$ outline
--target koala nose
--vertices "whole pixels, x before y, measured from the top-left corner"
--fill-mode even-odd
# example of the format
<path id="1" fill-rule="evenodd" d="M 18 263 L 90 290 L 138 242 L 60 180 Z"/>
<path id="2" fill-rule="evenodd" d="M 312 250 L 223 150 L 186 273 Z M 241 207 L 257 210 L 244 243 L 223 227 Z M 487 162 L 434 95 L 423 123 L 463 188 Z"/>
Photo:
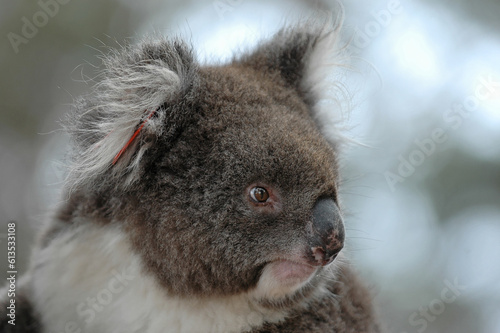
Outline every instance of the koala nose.
<path id="1" fill-rule="evenodd" d="M 333 261 L 344 246 L 345 232 L 343 222 L 338 207 L 332 199 L 319 199 L 316 203 L 313 209 L 312 220 L 312 233 L 309 240 L 310 248 L 310 255 L 312 260 L 317 265 L 325 266 Z"/>

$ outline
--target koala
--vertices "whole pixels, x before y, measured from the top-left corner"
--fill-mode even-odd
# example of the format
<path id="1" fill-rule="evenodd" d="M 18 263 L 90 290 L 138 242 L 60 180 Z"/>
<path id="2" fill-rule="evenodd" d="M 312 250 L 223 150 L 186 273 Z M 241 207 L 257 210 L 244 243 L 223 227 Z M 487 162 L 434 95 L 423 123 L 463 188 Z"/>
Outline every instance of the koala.
<path id="1" fill-rule="evenodd" d="M 76 101 L 66 126 L 72 142 L 63 199 L 45 228 L 33 253 L 30 270 L 18 287 L 16 326 L 9 325 L 3 312 L 0 327 L 1 332 L 65 333 L 70 332 L 175 332 L 179 333 L 216 332 L 380 332 L 369 291 L 358 280 L 343 253 L 345 234 L 339 195 L 339 140 L 325 137 L 318 106 L 325 94 L 324 70 L 338 50 L 339 26 L 320 26 L 308 23 L 286 27 L 251 51 L 236 56 L 226 64 L 202 66 L 195 58 L 192 46 L 180 39 L 155 37 L 111 52 L 103 58 L 103 69 L 99 81 L 88 95 Z"/>

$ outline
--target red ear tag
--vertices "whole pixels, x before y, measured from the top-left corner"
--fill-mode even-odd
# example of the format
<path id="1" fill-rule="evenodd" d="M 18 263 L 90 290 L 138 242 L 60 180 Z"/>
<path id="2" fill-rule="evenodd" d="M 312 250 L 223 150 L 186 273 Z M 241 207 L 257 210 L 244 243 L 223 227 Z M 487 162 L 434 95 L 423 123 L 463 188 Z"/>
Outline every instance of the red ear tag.
<path id="1" fill-rule="evenodd" d="M 148 120 L 155 114 L 156 110 L 151 111 L 148 116 L 142 121 L 140 125 L 128 141 L 121 149 L 114 158 L 111 165 L 115 165 L 119 159 L 130 145 L 131 145 L 134 140 L 138 135 Z"/>

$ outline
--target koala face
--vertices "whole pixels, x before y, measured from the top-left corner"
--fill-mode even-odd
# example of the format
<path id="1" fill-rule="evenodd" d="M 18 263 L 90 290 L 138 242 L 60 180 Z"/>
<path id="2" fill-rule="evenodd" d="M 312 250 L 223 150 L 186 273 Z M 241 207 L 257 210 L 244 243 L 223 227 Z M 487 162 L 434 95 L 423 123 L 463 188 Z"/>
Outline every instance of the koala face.
<path id="1" fill-rule="evenodd" d="M 108 78 L 97 93 L 98 98 L 81 104 L 84 110 L 92 109 L 95 115 L 79 111 L 74 132 L 82 154 L 75 156 L 78 166 L 93 165 L 92 175 L 83 166 L 74 170 L 74 187 L 80 201 L 107 202 L 102 218 L 110 223 L 123 223 L 137 252 L 143 258 L 144 266 L 170 294 L 178 296 L 211 296 L 253 292 L 259 297 L 270 299 L 288 297 L 314 280 L 323 269 L 333 261 L 344 245 L 344 229 L 338 205 L 338 176 L 336 150 L 323 136 L 314 120 L 315 93 L 311 83 L 310 62 L 315 60 L 315 53 L 324 51 L 321 44 L 336 37 L 332 33 L 285 30 L 250 54 L 244 56 L 225 66 L 201 67 L 193 60 L 189 47 L 177 41 L 144 44 L 139 48 L 116 55 L 108 61 Z M 142 123 L 141 130 L 134 142 L 114 164 L 109 162 L 129 139 Z M 121 111 L 111 114 L 105 106 L 120 104 Z M 96 138 L 89 137 L 89 128 L 95 132 Z M 130 124 L 127 131 L 121 133 L 124 124 Z M 104 118 L 109 126 L 101 126 Z M 151 108 L 150 119 L 145 118 Z"/>

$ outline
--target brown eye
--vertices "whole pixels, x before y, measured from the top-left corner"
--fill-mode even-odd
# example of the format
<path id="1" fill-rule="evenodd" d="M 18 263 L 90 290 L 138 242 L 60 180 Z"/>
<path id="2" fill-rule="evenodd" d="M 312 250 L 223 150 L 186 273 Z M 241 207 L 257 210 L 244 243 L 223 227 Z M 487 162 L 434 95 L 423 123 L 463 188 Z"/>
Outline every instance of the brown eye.
<path id="1" fill-rule="evenodd" d="M 269 194 L 267 190 L 265 188 L 259 187 L 255 187 L 250 190 L 250 195 L 251 197 L 255 202 L 262 203 L 266 202 L 269 198 Z"/>

